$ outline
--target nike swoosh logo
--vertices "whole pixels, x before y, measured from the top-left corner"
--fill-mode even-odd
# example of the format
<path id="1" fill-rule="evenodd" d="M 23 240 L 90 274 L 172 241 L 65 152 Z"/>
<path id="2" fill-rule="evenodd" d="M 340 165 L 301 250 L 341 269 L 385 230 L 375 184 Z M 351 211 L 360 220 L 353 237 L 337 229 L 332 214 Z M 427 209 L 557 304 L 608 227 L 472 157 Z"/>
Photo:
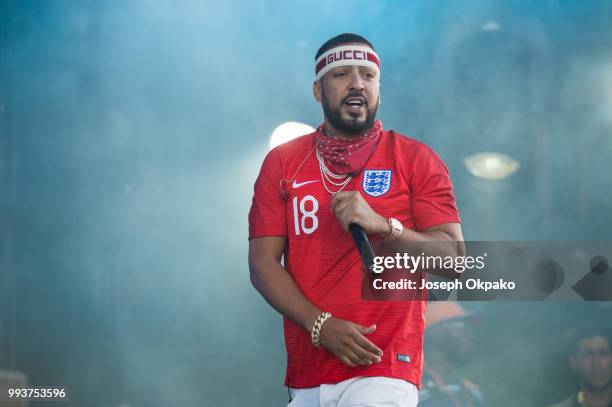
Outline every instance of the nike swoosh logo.
<path id="1" fill-rule="evenodd" d="M 292 185 L 293 188 L 298 188 L 305 185 L 316 182 L 318 182 L 318 180 L 305 181 L 305 182 L 298 183 L 295 179 Z"/>

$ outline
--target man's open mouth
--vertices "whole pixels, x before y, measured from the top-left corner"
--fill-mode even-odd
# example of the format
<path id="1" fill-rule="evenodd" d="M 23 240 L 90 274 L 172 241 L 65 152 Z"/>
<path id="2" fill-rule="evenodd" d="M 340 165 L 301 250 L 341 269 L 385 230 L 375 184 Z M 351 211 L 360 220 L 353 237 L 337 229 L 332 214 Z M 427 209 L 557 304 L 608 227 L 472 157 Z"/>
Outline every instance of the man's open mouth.
<path id="1" fill-rule="evenodd" d="M 360 97 L 350 97 L 345 100 L 345 105 L 347 105 L 348 109 L 349 112 L 360 113 L 362 109 L 362 108 L 366 106 L 366 102 L 364 98 Z"/>

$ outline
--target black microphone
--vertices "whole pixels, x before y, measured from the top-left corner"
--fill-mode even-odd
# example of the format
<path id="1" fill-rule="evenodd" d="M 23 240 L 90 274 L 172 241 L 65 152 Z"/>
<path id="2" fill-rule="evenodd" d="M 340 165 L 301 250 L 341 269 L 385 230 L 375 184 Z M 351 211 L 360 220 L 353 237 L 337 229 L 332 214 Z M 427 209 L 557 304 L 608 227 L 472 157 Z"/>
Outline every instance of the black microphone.
<path id="1" fill-rule="evenodd" d="M 365 232 L 363 228 L 357 224 L 351 223 L 349 226 L 349 230 L 351 234 L 358 251 L 359 251 L 363 263 L 370 272 L 373 272 L 374 264 L 374 259 L 375 255 L 371 245 Z"/>

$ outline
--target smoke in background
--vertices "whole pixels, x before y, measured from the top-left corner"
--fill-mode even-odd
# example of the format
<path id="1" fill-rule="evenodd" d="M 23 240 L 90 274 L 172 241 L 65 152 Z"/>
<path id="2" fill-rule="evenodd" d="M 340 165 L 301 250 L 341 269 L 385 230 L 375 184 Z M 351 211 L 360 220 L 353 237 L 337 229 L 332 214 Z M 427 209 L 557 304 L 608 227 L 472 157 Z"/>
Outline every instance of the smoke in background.
<path id="1" fill-rule="evenodd" d="M 607 240 L 611 239 L 612 67 L 612 6 L 604 1 L 500 1 L 324 2 L 237 2 L 137 0 L 97 1 L 3 1 L 0 15 L 0 369 L 24 370 L 32 384 L 69 385 L 73 406 L 242 405 L 280 405 L 288 399 L 282 387 L 285 353 L 280 318 L 250 286 L 247 264 L 247 215 L 254 182 L 272 130 L 282 122 L 296 120 L 316 126 L 323 117 L 311 94 L 314 52 L 330 36 L 347 31 L 361 33 L 373 42 L 382 61 L 381 117 L 385 126 L 430 144 L 448 164 L 456 190 L 466 240 Z M 572 383 L 558 339 L 569 324 L 592 313 L 611 311 L 602 304 L 482 304 L 468 304 L 489 318 L 480 329 L 483 357 L 465 368 L 498 407 L 520 392 L 523 405 L 541 405 L 571 392 Z M 510 155 L 522 163 L 520 170 L 509 179 L 491 183 L 471 176 L 461 162 L 468 154 L 492 150 Z"/>

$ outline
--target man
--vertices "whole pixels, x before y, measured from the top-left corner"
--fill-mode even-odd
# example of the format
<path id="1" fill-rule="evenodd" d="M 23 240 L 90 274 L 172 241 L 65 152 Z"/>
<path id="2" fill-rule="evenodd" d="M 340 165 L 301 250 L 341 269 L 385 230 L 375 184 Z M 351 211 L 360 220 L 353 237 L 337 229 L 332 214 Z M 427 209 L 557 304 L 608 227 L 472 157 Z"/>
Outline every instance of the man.
<path id="1" fill-rule="evenodd" d="M 468 325 L 473 316 L 465 312 L 462 306 L 455 302 L 448 302 L 441 301 L 430 303 L 427 308 L 425 319 L 426 332 L 425 337 L 425 351 L 426 356 L 423 382 L 423 386 L 419 393 L 419 407 L 481 407 L 485 405 L 484 395 L 476 384 L 460 375 L 457 371 L 468 362 L 474 351 L 472 332 Z"/>
<path id="2" fill-rule="evenodd" d="M 420 142 L 384 130 L 376 117 L 379 104 L 380 63 L 372 45 L 363 37 L 353 34 L 342 34 L 331 39 L 321 46 L 315 57 L 314 98 L 323 105 L 324 122 L 315 132 L 274 148 L 266 157 L 255 185 L 253 201 L 249 216 L 249 262 L 252 283 L 268 302 L 283 315 L 287 356 L 286 384 L 291 396 L 290 406 L 356 406 L 360 405 L 413 406 L 417 403 L 417 386 L 421 378 L 424 305 L 422 301 L 364 301 L 361 297 L 361 260 L 348 232 L 349 223 L 356 223 L 375 241 L 396 251 L 413 250 L 420 254 L 427 241 L 451 242 L 447 255 L 458 255 L 463 246 L 454 242 L 463 240 L 448 170 L 435 153 Z"/>
<path id="3" fill-rule="evenodd" d="M 599 324 L 583 323 L 576 326 L 570 333 L 570 340 L 572 344 L 572 350 L 569 360 L 570 366 L 576 374 L 579 381 L 578 391 L 573 393 L 568 398 L 550 407 L 612 407 L 612 353 L 610 332 L 603 327 L 608 321 Z"/>

